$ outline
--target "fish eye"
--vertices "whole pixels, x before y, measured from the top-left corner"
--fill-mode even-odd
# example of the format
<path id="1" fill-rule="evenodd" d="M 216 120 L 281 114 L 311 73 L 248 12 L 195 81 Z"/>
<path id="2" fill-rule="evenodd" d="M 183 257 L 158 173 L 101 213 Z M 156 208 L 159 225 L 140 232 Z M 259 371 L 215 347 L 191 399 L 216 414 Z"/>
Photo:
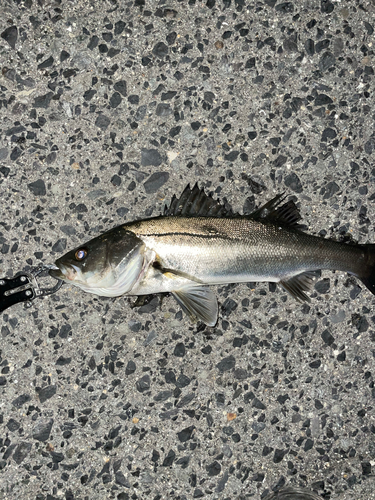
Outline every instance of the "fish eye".
<path id="1" fill-rule="evenodd" d="M 88 253 L 86 249 L 78 249 L 75 253 L 75 258 L 77 261 L 81 261 L 85 259 Z"/>

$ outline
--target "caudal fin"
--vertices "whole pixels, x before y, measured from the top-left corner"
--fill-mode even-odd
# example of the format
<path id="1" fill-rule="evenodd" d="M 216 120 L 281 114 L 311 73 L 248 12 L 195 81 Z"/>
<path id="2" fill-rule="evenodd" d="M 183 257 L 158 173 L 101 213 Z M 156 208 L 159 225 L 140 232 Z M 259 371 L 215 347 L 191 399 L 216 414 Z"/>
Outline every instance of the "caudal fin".
<path id="1" fill-rule="evenodd" d="M 362 245 L 362 247 L 365 251 L 365 253 L 363 265 L 361 265 L 361 271 L 357 275 L 364 285 L 375 295 L 375 244 L 370 244 L 366 245 Z"/>

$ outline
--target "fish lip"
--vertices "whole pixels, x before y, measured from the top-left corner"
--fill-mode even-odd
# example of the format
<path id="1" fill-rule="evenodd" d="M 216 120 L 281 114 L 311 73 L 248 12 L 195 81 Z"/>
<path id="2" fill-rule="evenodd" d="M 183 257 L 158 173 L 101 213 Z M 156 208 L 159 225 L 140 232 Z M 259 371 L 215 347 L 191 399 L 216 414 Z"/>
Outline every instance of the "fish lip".
<path id="1" fill-rule="evenodd" d="M 49 275 L 56 279 L 62 280 L 68 283 L 80 281 L 79 278 L 79 268 L 73 264 L 65 265 L 61 263 L 53 266 L 53 268 L 49 270 Z"/>
<path id="2" fill-rule="evenodd" d="M 58 262 L 54 262 L 56 263 L 50 267 L 49 271 L 48 271 L 50 276 L 56 279 L 62 280 L 64 281 L 68 281 L 69 270 L 66 266 L 62 264 L 58 264 Z"/>
<path id="3" fill-rule="evenodd" d="M 48 270 L 52 271 L 53 270 L 60 270 L 60 268 L 55 264 L 51 264 L 45 267 L 48 268 Z"/>
<path id="4" fill-rule="evenodd" d="M 49 273 L 50 276 L 56 279 L 64 279 L 65 276 L 64 275 L 59 267 L 55 266 L 54 267 L 54 268 L 49 269 L 48 273 Z"/>

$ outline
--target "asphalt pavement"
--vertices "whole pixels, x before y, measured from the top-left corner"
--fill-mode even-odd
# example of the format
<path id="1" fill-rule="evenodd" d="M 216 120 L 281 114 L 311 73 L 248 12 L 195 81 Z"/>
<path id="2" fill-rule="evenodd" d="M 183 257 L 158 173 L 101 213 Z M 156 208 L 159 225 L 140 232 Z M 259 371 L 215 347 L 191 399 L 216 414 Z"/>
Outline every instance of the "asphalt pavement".
<path id="1" fill-rule="evenodd" d="M 125 221 L 159 215 L 174 195 L 198 181 L 207 192 L 246 214 L 283 191 L 298 206 L 308 233 L 341 240 L 375 244 L 374 223 L 375 212 L 374 1 L 299 0 L 283 2 L 274 0 L 136 1 L 1 0 L 0 5 L 0 278 L 53 262 L 66 251 Z M 7 309 L 0 317 L 0 499 L 71 500 L 188 500 L 192 499 L 227 500 L 262 499 L 286 486 L 303 488 L 327 500 L 375 500 L 375 298 L 357 279 L 342 272 L 324 271 L 317 277 L 309 303 L 299 304 L 276 284 L 256 283 L 215 287 L 219 302 L 219 321 L 215 328 L 192 324 L 172 297 L 153 296 L 139 307 L 133 298 L 100 298 L 66 285 L 53 295 Z M 41 278 L 44 287 L 52 285 L 52 279 Z"/>

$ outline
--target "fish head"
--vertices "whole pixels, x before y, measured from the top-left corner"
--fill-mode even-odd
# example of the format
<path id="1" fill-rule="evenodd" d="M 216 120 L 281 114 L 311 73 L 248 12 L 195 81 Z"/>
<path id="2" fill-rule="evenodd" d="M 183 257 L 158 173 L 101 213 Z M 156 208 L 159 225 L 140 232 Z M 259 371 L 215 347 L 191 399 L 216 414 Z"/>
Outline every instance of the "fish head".
<path id="1" fill-rule="evenodd" d="M 144 273 L 145 251 L 145 244 L 133 232 L 129 231 L 123 226 L 119 226 L 107 232 L 70 251 L 55 261 L 55 269 L 49 270 L 50 276 L 80 288 L 87 292 L 102 296 L 115 297 L 129 292 Z"/>

